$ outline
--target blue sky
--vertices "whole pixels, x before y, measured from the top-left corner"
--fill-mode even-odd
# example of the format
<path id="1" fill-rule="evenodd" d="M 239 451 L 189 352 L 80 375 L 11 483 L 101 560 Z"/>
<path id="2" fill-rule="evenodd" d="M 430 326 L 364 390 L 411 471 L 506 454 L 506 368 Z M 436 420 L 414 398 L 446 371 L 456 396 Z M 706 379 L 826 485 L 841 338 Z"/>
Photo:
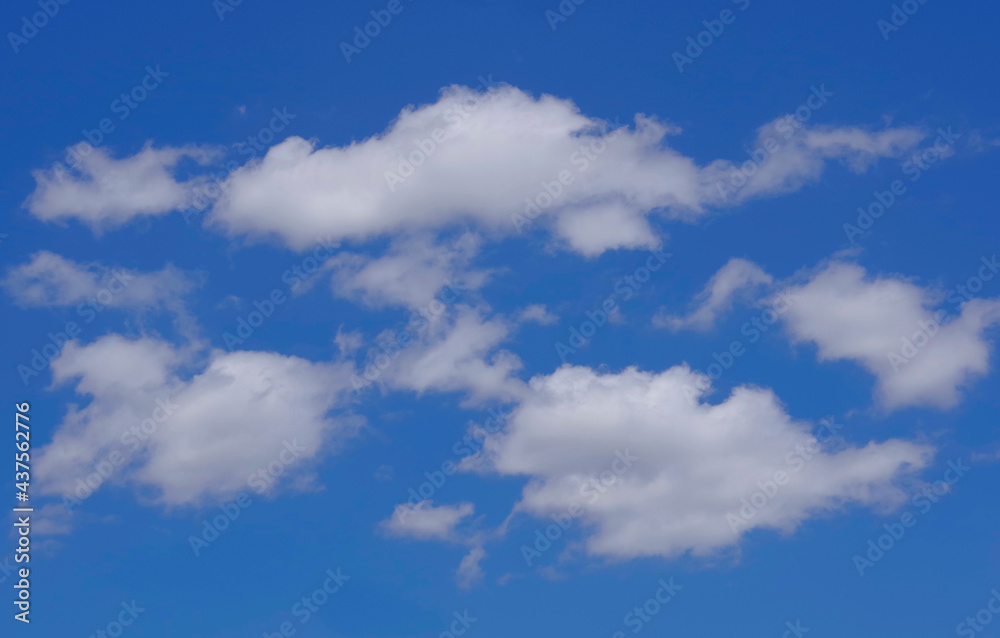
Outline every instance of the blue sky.
<path id="1" fill-rule="evenodd" d="M 997 56 L 996 7 L 847 2 L 828 7 L 779 7 L 751 0 L 625 6 L 607 2 L 375 3 L 40 3 L 17 1 L 4 12 L 2 204 L 0 285 L 6 338 L 5 401 L 31 405 L 31 627 L 12 630 L 43 636 L 94 635 L 239 637 L 285 635 L 329 637 L 722 635 L 775 636 L 989 635 L 1000 588 L 1000 522 L 994 504 L 1000 457 L 995 339 L 1000 321 L 994 181 L 1000 141 L 996 88 L 983 73 Z M 0 580 L 14 586 L 12 551 L 4 550 Z"/>

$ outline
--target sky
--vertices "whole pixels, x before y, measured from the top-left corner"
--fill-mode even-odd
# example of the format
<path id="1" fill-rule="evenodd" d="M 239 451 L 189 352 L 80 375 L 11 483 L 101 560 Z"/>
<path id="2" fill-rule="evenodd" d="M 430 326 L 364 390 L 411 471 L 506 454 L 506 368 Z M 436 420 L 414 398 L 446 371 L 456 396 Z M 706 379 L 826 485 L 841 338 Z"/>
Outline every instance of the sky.
<path id="1" fill-rule="evenodd" d="M 23 568 L 30 568 L 30 626 L 6 609 L 12 635 L 266 637 L 748 636 L 990 636 L 1000 605 L 1000 516 L 995 505 L 1000 445 L 995 341 L 1000 333 L 1000 240 L 994 183 L 1000 165 L 996 86 L 984 72 L 997 57 L 997 7 L 912 0 L 790 7 L 745 0 L 627 5 L 591 0 L 468 3 L 401 0 L 345 3 L 233 1 L 102 3 L 15 0 L 3 10 L 0 188 L 0 279 L 8 418 L 30 418 L 30 564 L 15 563 L 19 518 L 12 511 L 0 561 L 0 581 L 13 602 Z M 2 479 L 14 506 L 21 481 L 10 466 Z"/>

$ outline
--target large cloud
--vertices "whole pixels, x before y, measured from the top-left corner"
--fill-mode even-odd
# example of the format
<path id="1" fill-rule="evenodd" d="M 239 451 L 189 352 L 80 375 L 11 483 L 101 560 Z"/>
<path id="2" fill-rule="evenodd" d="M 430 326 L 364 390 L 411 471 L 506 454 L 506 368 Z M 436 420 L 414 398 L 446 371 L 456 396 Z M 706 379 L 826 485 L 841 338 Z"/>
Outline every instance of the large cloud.
<path id="1" fill-rule="evenodd" d="M 769 390 L 740 386 L 724 402 L 714 405 L 704 402 L 702 394 L 691 398 L 690 387 L 707 388 L 707 380 L 683 365 L 655 374 L 630 368 L 616 374 L 600 374 L 589 368 L 566 365 L 549 375 L 531 379 L 531 391 L 509 417 L 505 432 L 490 439 L 483 455 L 465 467 L 531 478 L 516 509 L 544 518 L 578 516 L 591 531 L 585 544 L 590 553 L 618 558 L 654 555 L 673 556 L 688 551 L 703 555 L 735 544 L 746 530 L 761 528 L 789 532 L 811 516 L 837 510 L 848 503 L 888 508 L 904 501 L 907 493 L 900 485 L 928 462 L 932 449 L 896 439 L 859 447 L 822 442 L 810 424 L 792 419 Z M 742 499 L 754 499 L 754 512 L 746 511 Z M 769 491 L 762 505 L 754 492 Z"/>
<path id="2" fill-rule="evenodd" d="M 55 384 L 75 381 L 77 394 L 90 396 L 90 402 L 83 409 L 72 405 L 50 443 L 40 450 L 36 462 L 43 492 L 78 495 L 79 481 L 99 470 L 99 464 L 112 468 L 110 482 L 128 481 L 153 489 L 155 499 L 167 505 L 193 504 L 224 499 L 248 487 L 252 474 L 278 460 L 283 477 L 293 475 L 300 464 L 319 455 L 325 444 L 333 446 L 356 429 L 357 421 L 347 416 L 330 416 L 330 410 L 345 407 L 352 366 L 345 364 L 322 364 L 269 352 L 212 352 L 205 364 L 194 361 L 192 353 L 151 338 L 131 340 L 112 334 L 84 347 L 72 341 L 52 364 Z M 267 492 L 274 488 L 273 476 L 260 484 L 258 491 Z"/>
<path id="3" fill-rule="evenodd" d="M 720 159 L 703 166 L 665 144 L 665 137 L 680 130 L 641 114 L 635 116 L 634 127 L 616 125 L 582 114 L 572 101 L 547 95 L 536 98 L 512 86 L 497 86 L 484 93 L 456 85 L 443 90 L 437 103 L 405 108 L 385 131 L 343 147 L 319 147 L 316 142 L 293 136 L 269 149 L 264 157 L 237 168 L 215 186 L 222 189 L 209 221 L 233 234 L 279 237 L 296 249 L 311 247 L 317 236 L 361 240 L 419 230 L 434 231 L 462 222 L 475 222 L 484 230 L 511 234 L 536 220 L 572 249 L 590 256 L 612 248 L 652 247 L 660 243 L 646 217 L 655 210 L 677 217 L 694 217 L 712 207 L 729 206 L 751 198 L 793 190 L 820 176 L 828 160 L 840 160 L 859 172 L 879 157 L 896 156 L 917 144 L 925 135 L 912 127 L 870 131 L 855 127 L 807 127 L 790 115 L 759 128 L 757 145 L 770 150 L 752 167 Z M 85 158 L 74 176 L 36 171 L 38 187 L 27 203 L 30 212 L 45 220 L 76 217 L 98 228 L 120 224 L 135 216 L 156 215 L 187 205 L 200 180 L 179 181 L 172 174 L 181 157 L 207 161 L 209 152 L 195 147 L 155 149 L 148 147 L 135 156 L 116 160 L 100 149 Z M 744 174 L 735 195 L 727 185 L 740 170 Z"/>
<path id="4" fill-rule="evenodd" d="M 821 174 L 826 159 L 842 159 L 860 171 L 876 157 L 896 155 L 918 143 L 924 134 L 913 129 L 892 129 L 875 133 L 853 128 L 808 130 L 783 118 L 761 129 L 759 136 L 775 136 L 782 142 L 780 152 L 768 159 L 729 203 L 717 187 L 737 166 L 722 160 L 703 167 L 664 144 L 665 135 L 679 131 L 643 115 L 636 116 L 634 129 L 610 127 L 605 121 L 583 115 L 572 102 L 546 95 L 537 99 L 508 85 L 483 93 L 455 86 L 445 89 L 437 103 L 404 109 L 385 132 L 349 146 L 322 148 L 295 136 L 271 148 L 263 159 L 234 171 L 211 219 L 233 233 L 275 234 L 296 248 L 307 247 L 316 235 L 363 239 L 407 229 L 437 228 L 462 220 L 475 220 L 486 226 L 509 231 L 543 212 L 556 215 L 555 233 L 580 253 L 594 254 L 610 248 L 648 246 L 658 243 L 644 217 L 653 210 L 666 209 L 677 215 L 694 215 L 708 206 L 723 205 L 751 197 L 793 189 Z"/>

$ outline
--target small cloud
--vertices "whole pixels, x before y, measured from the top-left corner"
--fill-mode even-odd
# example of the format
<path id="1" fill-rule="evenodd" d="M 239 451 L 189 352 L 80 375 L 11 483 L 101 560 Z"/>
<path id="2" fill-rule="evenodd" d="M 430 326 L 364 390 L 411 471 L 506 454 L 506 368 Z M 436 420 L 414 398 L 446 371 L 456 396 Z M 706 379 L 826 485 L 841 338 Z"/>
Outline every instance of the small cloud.
<path id="1" fill-rule="evenodd" d="M 383 464 L 377 468 L 374 474 L 375 479 L 380 482 L 388 482 L 392 480 L 394 476 L 394 469 L 392 466 Z"/>
<path id="2" fill-rule="evenodd" d="M 343 325 L 338 327 L 334 341 L 343 357 L 348 357 L 354 354 L 363 345 L 363 336 L 361 332 L 355 331 L 343 332 Z"/>
<path id="3" fill-rule="evenodd" d="M 519 322 L 524 323 L 533 321 L 543 325 L 552 325 L 558 322 L 559 318 L 554 314 L 548 311 L 544 304 L 532 304 L 522 310 L 518 317 Z"/>
<path id="4" fill-rule="evenodd" d="M 457 540 L 455 536 L 455 528 L 461 520 L 473 514 L 474 508 L 473 503 L 463 502 L 456 506 L 444 505 L 435 507 L 432 500 L 425 500 L 413 505 L 406 503 L 398 505 L 390 518 L 382 522 L 381 526 L 393 536 L 410 537 L 422 540 Z"/>
<path id="5" fill-rule="evenodd" d="M 49 504 L 35 510 L 31 517 L 31 530 L 33 534 L 51 536 L 69 534 L 72 530 L 72 514 L 63 504 Z"/>
<path id="6" fill-rule="evenodd" d="M 241 298 L 235 295 L 229 295 L 220 301 L 216 304 L 216 308 L 221 309 L 233 308 L 237 308 L 241 306 L 242 302 Z"/>
<path id="7" fill-rule="evenodd" d="M 464 589 L 467 589 L 482 581 L 484 573 L 480 564 L 486 553 L 483 547 L 480 545 L 472 548 L 468 554 L 462 559 L 456 573 L 456 579 L 459 586 Z"/>

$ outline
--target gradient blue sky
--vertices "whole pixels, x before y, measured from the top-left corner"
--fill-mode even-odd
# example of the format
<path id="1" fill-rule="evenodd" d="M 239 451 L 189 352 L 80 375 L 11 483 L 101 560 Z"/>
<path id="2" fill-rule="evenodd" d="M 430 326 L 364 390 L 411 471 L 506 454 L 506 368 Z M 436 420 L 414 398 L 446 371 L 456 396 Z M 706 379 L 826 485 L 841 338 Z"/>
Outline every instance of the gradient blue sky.
<path id="1" fill-rule="evenodd" d="M 852 1 L 810 6 L 725 2 L 626 4 L 587 0 L 553 30 L 545 11 L 559 10 L 557 1 L 484 3 L 402 1 L 402 11 L 348 63 L 340 49 L 387 2 L 275 3 L 246 0 L 220 18 L 211 1 L 68 3 L 28 41 L 1 53 L 2 181 L 5 363 L 5 405 L 29 400 L 38 455 L 73 411 L 95 400 L 69 383 L 53 386 L 49 368 L 24 383 L 16 369 L 78 314 L 75 307 L 24 303 L 10 274 L 44 250 L 75 262 L 152 273 L 172 263 L 192 284 L 182 303 L 203 350 L 227 348 L 224 335 L 275 289 L 289 292 L 282 275 L 309 254 L 274 235 L 259 239 L 170 212 L 95 231 L 79 220 L 44 221 L 24 204 L 37 187 L 32 171 L 49 168 L 106 117 L 115 123 L 101 145 L 115 158 L 131 157 L 145 146 L 222 148 L 214 167 L 182 166 L 197 174 L 248 161 L 245 144 L 283 108 L 295 116 L 271 144 L 293 135 L 338 148 L 383 132 L 407 105 L 431 105 L 450 84 L 480 89 L 480 78 L 569 101 L 588 117 L 629 126 L 640 112 L 680 128 L 668 146 L 702 167 L 719 157 L 742 163 L 760 127 L 804 104 L 815 86 L 833 93 L 808 123 L 823 130 L 904 128 L 927 134 L 914 148 L 927 148 L 943 128 L 961 135 L 945 157 L 910 182 L 906 151 L 879 157 L 857 172 L 834 156 L 817 178 L 685 220 L 655 207 L 648 221 L 671 258 L 621 306 L 621 321 L 603 327 L 568 362 L 614 376 L 631 365 L 655 374 L 684 363 L 703 372 L 760 312 L 760 298 L 741 297 L 707 329 L 675 332 L 655 325 L 654 316 L 685 314 L 711 277 L 733 257 L 756 264 L 780 286 L 800 284 L 837 258 L 918 289 L 948 291 L 969 281 L 1000 248 L 995 189 L 1000 129 L 992 69 L 1000 50 L 995 34 L 1000 8 L 928 1 L 886 40 L 876 23 L 891 19 L 893 4 Z M 812 638 L 827 636 L 950 636 L 1000 588 L 1000 519 L 996 508 L 1000 432 L 994 322 L 982 330 L 989 370 L 962 383 L 954 405 L 885 407 L 876 394 L 877 377 L 855 360 L 820 360 L 815 342 L 795 342 L 782 322 L 755 343 L 716 381 L 707 402 L 722 403 L 740 385 L 772 389 L 788 416 L 815 425 L 827 417 L 842 425 L 843 447 L 895 440 L 933 448 L 933 457 L 898 486 L 909 496 L 891 507 L 849 502 L 811 510 L 791 532 L 756 528 L 715 552 L 615 557 L 585 548 L 595 526 L 576 524 L 530 567 L 520 550 L 552 519 L 512 510 L 536 474 L 458 472 L 433 493 L 435 506 L 474 503 L 475 513 L 444 541 L 393 535 L 383 524 L 431 472 L 458 458 L 453 446 L 493 408 L 514 410 L 518 401 L 469 401 L 473 391 L 374 387 L 349 398 L 353 435 L 318 451 L 307 487 L 289 480 L 251 505 L 197 557 L 188 541 L 228 498 L 167 503 L 153 487 L 122 472 L 67 516 L 57 489 L 42 494 L 45 475 L 35 474 L 34 507 L 50 506 L 34 532 L 32 625 L 11 629 L 44 637 L 90 635 L 115 620 L 124 601 L 144 608 L 124 636 L 254 637 L 273 634 L 287 621 L 299 637 L 431 637 L 450 630 L 456 613 L 476 617 L 468 636 L 608 636 L 634 633 L 626 614 L 653 597 L 664 578 L 683 587 L 640 631 L 652 635 L 784 637 L 798 620 Z M 470 219 L 430 230 L 443 243 L 471 231 L 483 239 L 465 268 L 492 272 L 470 301 L 484 317 L 515 317 L 528 305 L 543 304 L 557 320 L 519 323 L 497 346 L 521 359 L 515 380 L 547 377 L 563 364 L 555 346 L 647 259 L 645 248 L 608 249 L 592 256 L 553 242 L 551 228 L 535 223 L 522 234 L 480 228 Z M 237 349 L 361 365 L 380 332 L 405 327 L 408 310 L 331 294 L 328 272 L 308 292 L 290 298 Z M 186 346 L 191 341 L 169 307 L 140 312 L 110 307 L 81 329 L 80 347 L 114 334 Z M 865 236 L 851 244 L 843 228 L 896 179 L 907 189 Z M 861 577 L 853 559 L 906 512 L 916 512 L 916 524 Z M 736 18 L 682 73 L 671 58 L 725 9 Z M 291 610 L 339 568 L 350 578 L 305 624 Z M 925 512 L 908 499 L 959 461 L 972 468 Z M 144 78 L 150 65 L 167 73 L 123 121 L 112 103 Z M 407 227 L 343 241 L 338 249 L 376 259 Z M 464 588 L 455 576 L 464 554 L 482 545 L 481 577 Z M 17 31 L 39 5 L 17 0 L 4 8 L 3 31 Z M 338 331 L 361 334 L 361 348 L 349 357 L 334 341 Z M 984 282 L 978 298 L 1000 299 L 999 278 Z M 199 372 L 197 364 L 178 373 L 186 382 Z M 115 361 L 91 361 L 96 371 Z M 4 588 L 13 575 L 0 568 Z"/>

